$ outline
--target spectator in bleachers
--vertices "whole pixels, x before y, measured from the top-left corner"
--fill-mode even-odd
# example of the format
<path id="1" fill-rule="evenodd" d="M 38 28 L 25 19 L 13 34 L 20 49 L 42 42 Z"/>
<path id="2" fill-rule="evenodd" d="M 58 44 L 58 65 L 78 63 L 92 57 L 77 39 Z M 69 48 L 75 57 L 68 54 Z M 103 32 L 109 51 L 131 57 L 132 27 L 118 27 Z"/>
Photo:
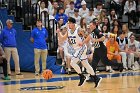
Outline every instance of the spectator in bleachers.
<path id="1" fill-rule="evenodd" d="M 111 31 L 114 26 L 118 26 L 120 32 L 121 30 L 121 24 L 119 20 L 118 19 L 114 19 L 112 24 L 110 26 Z"/>
<path id="2" fill-rule="evenodd" d="M 7 61 L 7 70 L 9 75 L 11 75 L 10 63 L 11 55 L 12 55 L 15 65 L 15 71 L 16 75 L 22 75 L 20 72 L 19 57 L 17 49 L 16 36 L 16 31 L 13 27 L 13 21 L 10 19 L 9 18 L 6 22 L 7 26 L 3 29 L 1 34 L 1 38 L 0 38 L 2 42 L 2 44 L 4 47 L 5 54 Z"/>
<path id="3" fill-rule="evenodd" d="M 116 41 L 118 42 L 119 46 L 119 50 L 120 52 L 119 53 L 122 57 L 122 61 L 124 69 L 124 71 L 128 70 L 127 63 L 127 59 L 127 55 L 129 55 L 128 51 L 128 40 L 125 36 L 125 32 L 119 31 L 119 38 L 118 36 Z M 133 59 L 133 55 L 132 57 L 131 55 L 129 56 L 130 60 Z M 130 62 L 128 62 L 128 63 L 132 63 Z"/>
<path id="4" fill-rule="evenodd" d="M 108 26 L 104 24 L 101 28 L 102 33 L 106 34 L 111 31 L 109 29 L 108 31 Z"/>
<path id="5" fill-rule="evenodd" d="M 127 24 L 123 24 L 122 27 L 122 31 L 126 33 L 125 37 L 126 36 L 128 39 L 132 33 L 132 32 L 129 31 Z"/>
<path id="6" fill-rule="evenodd" d="M 4 80 L 10 80 L 10 79 L 7 72 L 7 62 L 4 51 L 3 50 L 0 44 L 0 66 L 2 66 L 4 75 Z"/>
<path id="7" fill-rule="evenodd" d="M 121 63 L 121 55 L 119 53 L 119 46 L 117 41 L 116 40 L 117 35 L 113 34 L 111 34 L 109 35 L 109 39 L 106 43 L 107 51 L 107 56 L 109 60 L 115 60 L 113 59 L 117 60 L 117 62 Z M 113 70 L 111 67 L 112 66 L 107 66 L 106 69 L 107 67 L 106 71 L 109 72 L 111 72 L 112 74 Z"/>
<path id="8" fill-rule="evenodd" d="M 48 11 L 48 13 L 53 16 L 53 14 L 54 12 L 52 3 L 49 1 L 48 2 L 48 7 L 47 5 Z"/>
<path id="9" fill-rule="evenodd" d="M 124 70 L 128 70 L 127 65 L 127 58 L 128 44 L 128 40 L 129 39 L 125 38 L 125 33 L 124 32 L 120 32 L 119 35 L 119 37 L 117 37 L 117 41 L 119 45 L 119 50 L 120 52 L 119 53 L 122 57 L 122 61 L 124 69 Z"/>
<path id="10" fill-rule="evenodd" d="M 82 0 L 81 4 L 82 6 L 83 7 L 78 10 L 80 11 L 79 14 L 82 18 L 84 15 L 84 14 L 88 14 L 89 10 L 86 6 L 86 2 L 83 0 Z"/>
<path id="11" fill-rule="evenodd" d="M 101 32 L 101 26 L 100 28 L 99 20 L 96 18 L 95 18 L 92 20 L 96 22 L 96 28 L 98 28 Z"/>
<path id="12" fill-rule="evenodd" d="M 52 9 L 53 13 L 53 16 L 55 16 L 57 12 L 59 5 L 58 7 L 58 2 L 54 1 L 53 4 L 53 11 Z"/>
<path id="13" fill-rule="evenodd" d="M 48 50 L 47 46 L 46 41 L 48 38 L 48 31 L 43 27 L 42 26 L 42 20 L 37 20 L 36 25 L 37 27 L 34 28 L 31 33 L 31 38 L 30 39 L 33 44 L 34 42 L 34 57 L 35 71 L 35 75 L 38 76 L 40 71 L 40 67 L 39 62 L 41 56 L 42 64 L 42 71 L 45 70 L 46 70 L 46 62 L 47 58 Z"/>
<path id="14" fill-rule="evenodd" d="M 64 25 L 64 21 L 63 18 L 60 18 L 58 21 L 58 28 L 62 28 L 60 27 Z"/>
<path id="15" fill-rule="evenodd" d="M 117 15 L 114 9 L 113 8 L 110 12 L 109 16 L 108 16 L 110 23 L 111 24 L 112 24 L 114 19 L 118 19 Z"/>
<path id="16" fill-rule="evenodd" d="M 83 16 L 86 20 L 87 25 L 88 24 L 95 18 L 96 18 L 93 13 L 93 8 L 90 8 L 88 14 L 84 14 Z"/>
<path id="17" fill-rule="evenodd" d="M 134 70 L 135 69 L 134 66 L 134 60 L 135 62 L 134 57 L 137 59 L 137 58 L 139 59 L 135 61 L 139 61 L 140 56 L 139 47 L 139 42 L 135 40 L 135 35 L 133 33 L 130 35 L 130 39 L 128 41 L 128 47 L 129 55 L 130 53 L 132 57 L 133 55 L 133 59 L 129 59 L 128 57 L 129 62 L 128 60 L 129 64 L 128 62 L 128 68 Z"/>
<path id="18" fill-rule="evenodd" d="M 65 9 L 65 13 L 68 17 L 72 17 L 74 14 L 74 2 L 72 0 L 70 3 L 70 7 Z"/>
<path id="19" fill-rule="evenodd" d="M 94 9 L 94 14 L 96 17 L 101 13 L 102 7 L 103 9 L 102 3 L 98 2 L 96 5 L 96 7 Z"/>
<path id="20" fill-rule="evenodd" d="M 77 26 L 78 25 L 80 25 L 81 16 L 80 18 L 79 13 L 79 9 L 76 9 L 75 7 L 74 11 L 74 15 L 71 17 L 75 18 Z"/>
<path id="21" fill-rule="evenodd" d="M 106 16 L 106 10 L 103 10 L 102 8 L 101 12 L 97 17 L 99 21 L 99 23 L 105 22 L 104 21 L 104 20 Z"/>
<path id="22" fill-rule="evenodd" d="M 105 17 L 104 20 L 100 25 L 102 28 L 105 24 L 107 27 L 107 31 L 110 32 L 110 23 L 108 17 Z"/>
<path id="23" fill-rule="evenodd" d="M 136 2 L 133 0 L 127 0 L 124 7 L 124 14 L 127 15 L 128 15 L 130 23 L 133 25 L 136 25 L 137 20 L 136 11 Z"/>
<path id="24" fill-rule="evenodd" d="M 110 5 L 110 9 L 115 9 L 117 15 L 120 16 L 122 15 L 122 9 L 123 11 L 122 6 L 123 5 L 122 2 L 124 0 L 111 0 Z"/>
<path id="25" fill-rule="evenodd" d="M 118 35 L 118 34 L 120 31 L 118 26 L 114 26 L 111 31 L 111 33 Z"/>
<path id="26" fill-rule="evenodd" d="M 74 0 L 75 6 L 75 8 L 80 9 L 81 7 L 81 0 Z"/>
<path id="27" fill-rule="evenodd" d="M 67 41 L 66 34 L 67 36 L 67 29 L 65 25 L 60 27 L 60 32 L 59 29 L 57 30 L 58 38 L 58 52 L 60 56 L 62 59 L 62 66 L 66 65 L 65 64 L 65 61 L 64 56 L 65 56 L 64 52 L 64 48 Z"/>
<path id="28" fill-rule="evenodd" d="M 37 10 L 38 18 L 40 16 L 43 11 L 49 12 L 48 11 L 48 9 L 47 9 L 44 1 L 40 1 L 40 6 Z"/>
<path id="29" fill-rule="evenodd" d="M 59 7 L 58 12 L 55 16 L 55 17 L 57 23 L 59 19 L 62 18 L 63 18 L 64 24 L 66 24 L 68 20 L 68 16 L 65 14 L 64 13 L 64 8 L 63 7 Z"/>
<path id="30" fill-rule="evenodd" d="M 87 27 L 86 20 L 85 18 L 81 18 L 80 22 L 80 26 L 83 31 L 86 31 Z"/>

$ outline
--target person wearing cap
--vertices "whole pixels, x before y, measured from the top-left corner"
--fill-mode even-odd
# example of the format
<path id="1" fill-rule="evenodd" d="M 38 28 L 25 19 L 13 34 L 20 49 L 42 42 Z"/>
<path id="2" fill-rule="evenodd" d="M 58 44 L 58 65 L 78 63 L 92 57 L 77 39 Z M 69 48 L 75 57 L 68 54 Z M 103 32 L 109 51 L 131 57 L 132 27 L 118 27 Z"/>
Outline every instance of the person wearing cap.
<path id="1" fill-rule="evenodd" d="M 88 24 L 95 18 L 96 18 L 93 13 L 93 8 L 90 8 L 88 14 L 84 14 L 84 16 L 83 16 L 86 20 L 87 25 Z"/>
<path id="2" fill-rule="evenodd" d="M 64 13 L 64 8 L 63 7 L 59 7 L 58 12 L 55 16 L 55 19 L 57 23 L 59 19 L 62 18 L 63 18 L 64 22 L 64 24 L 66 24 L 68 20 L 68 16 Z"/>
<path id="3" fill-rule="evenodd" d="M 68 17 L 72 17 L 74 14 L 74 2 L 72 0 L 70 3 L 70 7 L 68 8 L 66 8 L 65 13 Z"/>
<path id="4" fill-rule="evenodd" d="M 9 18 L 6 22 L 7 25 L 3 30 L 1 34 L 1 39 L 0 37 L 3 46 L 4 46 L 5 55 L 7 60 L 7 66 L 8 74 L 11 75 L 10 62 L 11 55 L 12 55 L 15 65 L 15 71 L 16 75 L 22 75 L 20 72 L 19 57 L 17 49 L 16 35 L 16 31 L 13 27 L 13 21 L 10 19 Z"/>
<path id="5" fill-rule="evenodd" d="M 79 14 L 82 18 L 84 14 L 88 14 L 89 10 L 86 6 L 86 2 L 84 0 L 81 2 L 82 8 L 79 9 L 80 13 L 79 11 Z"/>
<path id="6" fill-rule="evenodd" d="M 81 86 L 85 83 L 86 79 L 85 75 L 82 74 L 80 67 L 77 63 L 80 61 L 84 67 L 85 67 L 92 78 L 94 78 L 95 82 L 95 87 L 99 87 L 98 86 L 101 80 L 101 78 L 99 78 L 96 76 L 95 75 L 95 74 L 92 68 L 89 64 L 87 58 L 86 51 L 87 53 L 87 48 L 86 44 L 85 44 L 81 46 L 78 45 L 80 41 L 81 43 L 83 39 L 81 38 L 84 38 L 84 34 L 82 30 L 78 27 L 75 26 L 76 20 L 74 18 L 70 17 L 68 20 L 68 24 L 69 28 L 67 38 L 68 38 L 70 42 L 68 43 L 72 46 L 72 50 L 75 51 L 71 54 L 73 55 L 71 59 L 71 63 L 70 63 L 71 65 L 78 74 L 80 78 L 80 82 L 79 82 L 78 86 Z"/>
<path id="7" fill-rule="evenodd" d="M 42 66 L 42 70 L 46 70 L 46 63 L 48 51 L 48 47 L 47 46 L 46 41 L 48 38 L 48 32 L 45 27 L 42 27 L 42 22 L 39 18 L 36 23 L 36 26 L 38 27 L 36 27 L 32 30 L 31 35 L 30 41 L 34 44 L 34 57 L 35 71 L 35 75 L 38 76 L 40 71 L 39 60 L 41 56 Z"/>
<path id="8" fill-rule="evenodd" d="M 80 25 L 81 16 L 80 18 L 79 13 L 79 9 L 75 8 L 74 11 L 74 15 L 71 17 L 75 18 L 77 26 L 78 25 Z"/>

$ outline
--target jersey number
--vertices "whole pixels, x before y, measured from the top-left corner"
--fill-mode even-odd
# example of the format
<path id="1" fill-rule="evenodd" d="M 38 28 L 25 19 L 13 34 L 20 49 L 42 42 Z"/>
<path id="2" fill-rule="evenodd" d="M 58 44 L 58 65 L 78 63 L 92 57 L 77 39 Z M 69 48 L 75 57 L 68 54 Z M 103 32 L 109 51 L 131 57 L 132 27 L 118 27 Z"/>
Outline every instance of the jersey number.
<path id="1" fill-rule="evenodd" d="M 75 39 L 71 39 L 71 43 L 73 44 L 77 44 L 76 43 Z"/>

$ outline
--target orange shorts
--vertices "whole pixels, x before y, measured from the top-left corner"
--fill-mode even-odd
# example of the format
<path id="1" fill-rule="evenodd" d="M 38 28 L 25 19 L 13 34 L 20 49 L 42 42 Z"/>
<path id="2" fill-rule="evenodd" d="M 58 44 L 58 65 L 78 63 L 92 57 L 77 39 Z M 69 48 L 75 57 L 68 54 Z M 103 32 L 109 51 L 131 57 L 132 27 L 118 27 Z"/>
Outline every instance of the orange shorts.
<path id="1" fill-rule="evenodd" d="M 108 59 L 111 60 L 115 59 L 119 62 L 121 62 L 121 55 L 117 54 L 119 55 L 115 55 L 107 54 Z"/>

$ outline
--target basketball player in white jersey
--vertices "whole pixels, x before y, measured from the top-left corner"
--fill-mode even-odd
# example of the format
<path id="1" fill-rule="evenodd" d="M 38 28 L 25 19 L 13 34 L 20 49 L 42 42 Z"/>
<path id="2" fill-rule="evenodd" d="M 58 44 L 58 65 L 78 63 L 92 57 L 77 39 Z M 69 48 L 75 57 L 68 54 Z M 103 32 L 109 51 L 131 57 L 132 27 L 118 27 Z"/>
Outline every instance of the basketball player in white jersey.
<path id="1" fill-rule="evenodd" d="M 86 81 L 86 77 L 83 75 L 79 66 L 77 63 L 80 61 L 85 68 L 86 68 L 88 73 L 90 74 L 93 79 L 94 77 L 95 83 L 95 87 L 98 87 L 99 84 L 102 79 L 102 78 L 95 76 L 95 74 L 92 68 L 89 64 L 87 60 L 87 56 L 86 54 L 87 50 L 87 46 L 85 44 L 82 46 L 77 45 L 80 43 L 78 42 L 82 42 L 82 40 L 84 37 L 82 32 L 79 27 L 75 27 L 76 20 L 74 18 L 70 17 L 68 20 L 69 29 L 68 32 L 68 38 L 70 41 L 71 46 L 72 46 L 74 51 L 75 51 L 73 54 L 71 61 L 71 63 L 70 63 L 72 67 L 73 67 L 80 77 L 80 81 L 78 85 L 78 86 L 82 86 L 85 82 Z"/>
<path id="2" fill-rule="evenodd" d="M 62 66 L 66 65 L 65 64 L 65 60 L 66 60 L 68 69 L 68 73 L 70 76 L 71 72 L 71 65 L 70 67 L 71 56 L 69 52 L 66 51 L 70 48 L 67 46 L 69 46 L 67 38 L 67 25 L 65 25 L 63 26 L 59 29 L 57 29 L 58 37 L 58 51 L 60 54 L 61 59 L 62 57 Z"/>
<path id="3" fill-rule="evenodd" d="M 65 65 L 64 58 L 64 47 L 67 40 L 67 38 L 65 38 L 67 34 L 67 29 L 65 25 L 63 26 L 59 29 L 57 29 L 58 41 L 58 51 L 60 54 L 61 59 L 62 57 L 62 65 Z"/>

